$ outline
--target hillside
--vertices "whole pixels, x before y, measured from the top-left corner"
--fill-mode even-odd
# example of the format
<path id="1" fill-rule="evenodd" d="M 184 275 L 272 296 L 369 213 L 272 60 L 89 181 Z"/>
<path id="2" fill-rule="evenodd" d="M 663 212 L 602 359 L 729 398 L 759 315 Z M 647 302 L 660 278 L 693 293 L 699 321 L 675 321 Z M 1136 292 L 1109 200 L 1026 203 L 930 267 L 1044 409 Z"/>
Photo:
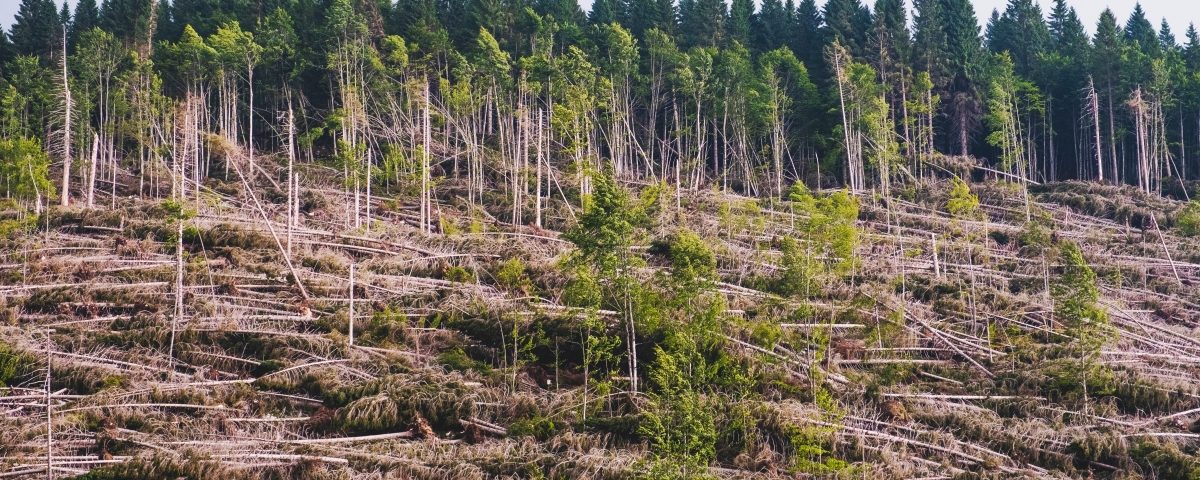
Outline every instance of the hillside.
<path id="1" fill-rule="evenodd" d="M 263 161 L 266 170 L 253 190 L 211 179 L 185 202 L 120 198 L 113 209 L 55 208 L 29 221 L 3 241 L 0 364 L 3 477 L 42 476 L 48 460 L 59 478 L 665 478 L 669 477 L 788 478 L 806 473 L 851 478 L 1196 478 L 1200 403 L 1195 380 L 1200 364 L 1200 241 L 1179 235 L 1181 203 L 1119 187 L 1082 183 L 1031 185 L 1029 205 L 1016 184 L 925 182 L 899 188 L 890 196 L 792 190 L 792 202 L 752 199 L 714 190 L 676 193 L 668 186 L 613 182 L 597 175 L 589 207 L 580 213 L 549 200 L 544 228 L 516 227 L 496 219 L 507 212 L 467 209 L 452 182 L 438 187 L 433 203 L 438 226 L 424 234 L 413 197 L 381 194 L 357 229 L 344 213 L 354 201 L 311 164 L 300 171 L 300 219 L 288 226 L 286 198 L 271 185 L 287 178 L 285 169 Z"/>

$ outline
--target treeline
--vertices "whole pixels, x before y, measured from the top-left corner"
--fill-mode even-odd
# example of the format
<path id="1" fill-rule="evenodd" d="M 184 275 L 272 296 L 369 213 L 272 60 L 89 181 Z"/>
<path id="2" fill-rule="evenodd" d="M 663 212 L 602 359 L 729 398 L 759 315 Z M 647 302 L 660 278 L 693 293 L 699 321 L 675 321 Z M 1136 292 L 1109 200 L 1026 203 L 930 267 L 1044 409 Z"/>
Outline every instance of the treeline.
<path id="1" fill-rule="evenodd" d="M 783 196 L 796 180 L 817 188 L 841 185 L 860 191 L 926 175 L 992 176 L 1021 181 L 1085 179 L 1134 184 L 1153 192 L 1176 188 L 1195 174 L 1200 140 L 1200 34 L 1190 27 L 1182 46 L 1165 21 L 1156 29 L 1139 5 L 1123 24 L 1105 10 L 1090 37 L 1073 7 L 1056 0 L 1047 15 L 1033 0 L 1011 0 L 1004 12 L 994 12 L 982 32 L 970 0 L 916 0 L 911 26 L 902 0 L 877 0 L 871 9 L 857 0 L 830 0 L 820 9 L 815 1 L 741 0 L 597 0 L 588 14 L 573 0 L 496 1 L 492 0 L 105 0 L 80 0 L 73 12 L 48 0 L 22 0 L 16 22 L 0 40 L 0 133 L 6 154 L 0 172 L 7 197 L 94 204 L 99 195 L 187 193 L 212 178 L 255 180 L 262 151 L 279 152 L 293 162 L 334 163 L 365 210 L 373 189 L 410 188 L 420 194 L 422 224 L 432 224 L 430 187 L 452 177 L 473 205 L 495 187 L 507 193 L 514 223 L 541 223 L 543 198 L 590 191 L 587 172 L 609 168 L 618 178 L 663 181 L 681 189 L 715 186 L 753 195 Z M 61 177 L 48 181 L 51 164 L 62 166 Z M 351 212 L 346 221 L 362 223 L 361 212 Z M 288 188 L 297 180 L 289 167 Z"/>

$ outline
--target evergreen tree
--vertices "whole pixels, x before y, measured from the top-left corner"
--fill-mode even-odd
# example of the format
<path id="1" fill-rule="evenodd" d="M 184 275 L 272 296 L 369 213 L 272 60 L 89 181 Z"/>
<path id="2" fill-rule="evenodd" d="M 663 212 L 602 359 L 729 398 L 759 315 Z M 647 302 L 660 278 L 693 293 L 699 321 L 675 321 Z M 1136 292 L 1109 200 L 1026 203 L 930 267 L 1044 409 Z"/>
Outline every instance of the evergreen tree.
<path id="1" fill-rule="evenodd" d="M 1175 52 L 1179 47 L 1177 40 L 1171 29 L 1169 24 L 1166 19 L 1163 19 L 1160 26 L 1158 37 L 1159 43 L 1165 52 Z"/>
<path id="2" fill-rule="evenodd" d="M 908 37 L 908 19 L 903 0 L 875 0 L 875 22 L 871 29 L 868 52 L 871 60 L 875 65 L 876 70 L 880 71 L 881 76 L 888 77 L 907 69 L 908 58 L 911 54 L 912 46 L 912 38 Z M 886 78 L 887 82 L 898 83 L 898 78 Z"/>
<path id="3" fill-rule="evenodd" d="M 591 25 L 608 25 L 616 21 L 616 12 L 613 4 L 615 0 L 594 0 L 590 11 L 588 14 L 588 20 Z"/>
<path id="4" fill-rule="evenodd" d="M 98 26 L 99 18 L 99 11 L 97 5 L 96 0 L 79 0 L 76 6 L 69 32 L 69 42 L 72 47 L 77 43 L 80 35 Z"/>
<path id="5" fill-rule="evenodd" d="M 628 28 L 638 39 L 645 39 L 646 31 L 656 28 L 665 32 L 675 32 L 675 6 L 673 0 L 630 0 L 624 3 L 625 7 L 621 23 Z"/>
<path id="6" fill-rule="evenodd" d="M 978 63 L 982 49 L 979 24 L 971 0 L 940 0 L 942 4 L 942 10 L 944 14 L 945 49 L 942 53 L 946 56 L 950 72 L 954 75 L 968 81 L 974 77 L 979 67 Z"/>
<path id="7" fill-rule="evenodd" d="M 1161 51 L 1159 39 L 1157 33 L 1148 18 L 1139 2 L 1125 25 L 1124 33 L 1126 41 L 1140 49 L 1143 54 L 1151 58 L 1157 58 Z"/>
<path id="8" fill-rule="evenodd" d="M 0 27 L 0 72 L 6 70 L 5 66 L 14 58 L 15 54 L 14 48 L 9 39 L 9 36 Z M 2 80 L 0 80 L 0 86 L 4 86 Z"/>
<path id="9" fill-rule="evenodd" d="M 866 36 L 871 26 L 871 14 L 859 0 L 828 0 L 824 7 L 823 17 L 825 22 L 825 34 L 829 39 L 838 41 L 855 56 L 863 56 L 866 51 L 867 40 Z"/>
<path id="10" fill-rule="evenodd" d="M 944 23 L 944 15 L 941 0 L 914 0 L 915 9 L 914 22 L 913 63 L 916 70 L 928 72 L 936 88 L 941 88 L 949 83 L 949 77 L 946 60 L 942 53 L 946 50 L 946 35 Z"/>
<path id="11" fill-rule="evenodd" d="M 793 38 L 793 14 L 792 9 L 787 7 L 781 0 L 763 0 L 760 9 L 753 23 L 756 29 L 752 32 L 753 44 L 757 52 L 764 52 L 776 49 L 787 44 Z"/>
<path id="12" fill-rule="evenodd" d="M 1048 27 L 1053 47 L 1060 52 L 1076 57 L 1085 55 L 1089 42 L 1085 28 L 1076 11 L 1073 7 L 1068 7 L 1065 0 L 1055 0 L 1055 5 L 1051 12 Z M 1079 57 L 1075 60 L 1084 60 Z"/>
<path id="13" fill-rule="evenodd" d="M 795 14 L 794 39 L 791 45 L 793 51 L 797 53 L 798 58 L 814 73 L 821 71 L 823 67 L 823 53 L 826 43 L 821 30 L 823 21 L 815 0 L 801 0 Z"/>
<path id="14" fill-rule="evenodd" d="M 174 20 L 172 11 L 174 8 L 169 0 L 158 0 L 155 24 L 155 40 L 160 42 L 163 41 L 173 41 L 178 39 L 182 32 L 182 26 L 178 25 Z"/>
<path id="15" fill-rule="evenodd" d="M 1106 113 L 1102 128 L 1107 130 L 1109 142 L 1108 149 L 1102 154 L 1108 159 L 1110 171 L 1119 176 L 1117 160 L 1115 116 L 1117 106 L 1122 103 L 1123 96 L 1120 92 L 1125 45 L 1122 34 L 1115 15 L 1111 10 L 1105 9 L 1100 16 L 1093 39 L 1093 52 L 1091 69 L 1102 98 L 1103 107 Z"/>
<path id="16" fill-rule="evenodd" d="M 1194 24 L 1189 24 L 1186 34 L 1187 41 L 1183 48 L 1183 53 L 1186 64 L 1189 70 L 1196 70 L 1200 69 L 1200 36 Z"/>
<path id="17" fill-rule="evenodd" d="M 750 46 L 752 23 L 754 20 L 754 4 L 752 0 L 732 0 L 729 13 L 726 29 L 729 41 L 735 41 L 747 47 Z"/>
<path id="18" fill-rule="evenodd" d="M 722 45 L 726 37 L 725 27 L 726 21 L 726 5 L 724 0 L 682 0 L 680 4 L 680 29 L 681 35 L 680 42 L 681 46 L 686 48 L 696 46 L 715 46 Z"/>
<path id="19" fill-rule="evenodd" d="M 15 17 L 15 21 L 10 33 L 15 53 L 19 55 L 31 55 L 40 57 L 44 60 L 48 61 L 54 53 L 57 40 L 62 34 L 60 17 L 52 0 L 22 0 Z"/>
<path id="20" fill-rule="evenodd" d="M 106 0 L 101 7 L 99 17 L 99 24 L 101 28 L 129 42 L 144 42 L 151 21 L 158 21 L 150 18 L 152 6 L 148 0 Z M 188 6 L 182 1 L 177 1 L 175 7 L 174 12 L 188 12 L 194 6 Z"/>
<path id="21" fill-rule="evenodd" d="M 1051 34 L 1043 18 L 1043 14 L 1039 6 L 1032 0 L 1010 0 L 1004 13 L 989 22 L 987 40 L 988 47 L 993 52 L 1008 51 L 1014 63 L 1017 74 L 1027 76 L 1034 71 L 1036 60 L 1049 49 L 1051 42 Z"/>

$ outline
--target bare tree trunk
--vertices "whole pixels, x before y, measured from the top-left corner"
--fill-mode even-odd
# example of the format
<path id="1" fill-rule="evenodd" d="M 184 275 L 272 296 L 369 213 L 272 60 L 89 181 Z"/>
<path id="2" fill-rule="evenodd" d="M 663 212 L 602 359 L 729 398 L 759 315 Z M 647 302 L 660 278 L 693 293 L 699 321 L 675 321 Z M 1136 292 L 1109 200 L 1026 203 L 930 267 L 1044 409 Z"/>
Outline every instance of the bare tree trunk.
<path id="1" fill-rule="evenodd" d="M 348 311 L 348 330 L 349 344 L 354 346 L 355 330 L 354 294 L 355 282 L 355 263 L 351 263 L 349 269 L 349 293 L 348 300 L 349 304 Z"/>
<path id="2" fill-rule="evenodd" d="M 1089 106 L 1095 132 L 1095 156 L 1097 168 L 1098 181 L 1104 182 L 1104 169 L 1102 155 L 1100 118 L 1098 93 L 1097 95 L 1093 80 L 1089 75 L 1088 94 Z"/>
<path id="3" fill-rule="evenodd" d="M 90 164 L 88 175 L 87 206 L 90 208 L 94 208 L 94 196 L 96 175 L 96 171 L 98 163 L 98 152 L 100 148 L 100 140 L 98 134 L 94 134 L 93 139 Z"/>
<path id="4" fill-rule="evenodd" d="M 293 233 L 296 224 L 295 217 L 298 212 L 294 209 L 297 193 L 295 189 L 295 185 L 294 166 L 296 154 L 295 147 L 295 138 L 294 115 L 289 95 L 288 104 L 286 131 L 287 133 L 287 153 L 288 157 L 287 174 L 288 185 L 287 190 L 288 205 L 287 212 L 287 246 L 286 253 L 290 258 L 292 254 Z"/>
<path id="5" fill-rule="evenodd" d="M 73 100 L 69 85 L 69 78 L 67 48 L 66 27 L 64 26 L 62 32 L 61 70 L 62 78 L 63 112 L 64 122 L 62 136 L 63 173 L 61 195 L 61 206 L 68 206 L 70 195 L 70 177 L 72 158 L 71 146 L 72 132 Z"/>

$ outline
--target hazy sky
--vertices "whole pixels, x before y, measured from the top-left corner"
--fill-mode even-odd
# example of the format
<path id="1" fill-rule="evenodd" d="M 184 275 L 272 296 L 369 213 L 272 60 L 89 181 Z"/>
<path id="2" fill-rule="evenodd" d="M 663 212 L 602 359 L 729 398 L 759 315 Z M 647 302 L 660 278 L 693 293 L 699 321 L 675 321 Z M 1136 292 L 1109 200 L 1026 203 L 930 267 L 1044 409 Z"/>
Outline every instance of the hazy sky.
<path id="1" fill-rule="evenodd" d="M 1190 22 L 1200 22 L 1200 2 L 1193 0 L 1140 0 L 1156 29 L 1162 18 L 1168 18 L 1177 37 L 1183 42 L 1183 34 Z M 1093 30 L 1100 13 L 1106 7 L 1112 8 L 1122 25 L 1139 0 L 1068 0 L 1078 11 L 1089 31 Z M 980 22 L 985 23 L 994 8 L 1002 11 L 1008 0 L 974 0 Z M 8 31 L 21 0 L 0 0 L 0 24 Z M 1038 0 L 1047 11 L 1053 0 Z M 580 0 L 585 9 L 589 8 L 592 0 Z M 864 0 L 869 4 L 874 4 L 872 0 Z M 73 5 L 76 0 L 67 0 Z M 818 0 L 822 5 L 825 0 Z"/>

